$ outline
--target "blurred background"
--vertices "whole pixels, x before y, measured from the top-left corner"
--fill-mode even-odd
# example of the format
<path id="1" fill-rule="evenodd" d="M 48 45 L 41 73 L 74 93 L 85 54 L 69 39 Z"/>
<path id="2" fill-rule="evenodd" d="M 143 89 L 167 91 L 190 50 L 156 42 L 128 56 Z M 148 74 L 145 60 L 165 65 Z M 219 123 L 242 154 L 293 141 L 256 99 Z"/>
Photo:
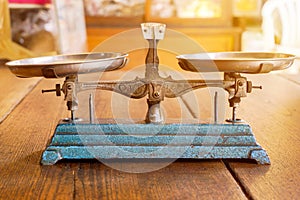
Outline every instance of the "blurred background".
<path id="1" fill-rule="evenodd" d="M 295 54 L 300 57 L 300 2 L 296 0 L 178 0 L 8 0 L 0 0 L 2 9 L 0 16 L 0 22 L 9 21 L 9 27 L 2 25 L 0 29 L 5 30 L 11 34 L 9 40 L 25 49 L 20 55 L 7 55 L 3 53 L 8 47 L 0 47 L 0 57 L 11 59 L 41 55 L 84 52 L 92 50 L 100 43 L 113 35 L 132 28 L 139 28 L 139 24 L 143 22 L 159 22 L 167 24 L 167 27 L 182 32 L 196 41 L 207 51 L 211 52 L 224 51 L 269 51 Z"/>

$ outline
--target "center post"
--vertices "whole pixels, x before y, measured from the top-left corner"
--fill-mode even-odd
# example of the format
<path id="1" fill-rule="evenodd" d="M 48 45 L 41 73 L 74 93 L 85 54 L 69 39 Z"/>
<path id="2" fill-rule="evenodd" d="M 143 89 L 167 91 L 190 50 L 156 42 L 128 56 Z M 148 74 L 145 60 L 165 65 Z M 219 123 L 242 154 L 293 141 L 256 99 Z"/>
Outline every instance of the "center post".
<path id="1" fill-rule="evenodd" d="M 141 26 L 144 38 L 148 41 L 149 45 L 148 52 L 145 60 L 146 68 L 145 74 L 145 78 L 148 83 L 148 97 L 147 101 L 148 105 L 148 109 L 146 117 L 146 123 L 156 123 L 160 124 L 164 122 L 164 118 L 160 107 L 160 103 L 164 98 L 164 92 L 163 81 L 162 81 L 158 71 L 159 64 L 159 60 L 157 52 L 157 46 L 158 42 L 164 38 L 165 29 L 167 25 L 158 23 L 142 23 Z"/>

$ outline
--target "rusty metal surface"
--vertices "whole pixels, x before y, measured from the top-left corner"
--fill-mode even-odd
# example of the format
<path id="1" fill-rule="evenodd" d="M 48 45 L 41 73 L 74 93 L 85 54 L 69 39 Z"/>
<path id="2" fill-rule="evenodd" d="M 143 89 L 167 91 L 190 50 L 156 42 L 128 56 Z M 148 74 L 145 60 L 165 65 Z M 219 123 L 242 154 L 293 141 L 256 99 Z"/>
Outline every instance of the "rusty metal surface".
<path id="1" fill-rule="evenodd" d="M 181 68 L 188 71 L 199 72 L 217 72 L 215 71 L 224 72 L 249 73 L 267 73 L 271 71 L 277 70 L 281 70 L 289 67 L 293 64 L 295 57 L 294 55 L 281 53 L 259 52 L 218 52 L 216 53 L 208 53 L 190 54 L 180 55 L 176 57 L 178 61 Z"/>
<path id="2" fill-rule="evenodd" d="M 118 69 L 124 66 L 126 60 L 127 54 L 108 52 L 103 53 L 87 53 L 68 55 L 47 56 L 43 57 L 32 58 L 13 61 L 6 63 L 9 68 L 16 76 L 23 77 L 37 77 L 56 78 L 60 78 L 74 74 L 81 74 L 102 71 L 109 71 Z"/>

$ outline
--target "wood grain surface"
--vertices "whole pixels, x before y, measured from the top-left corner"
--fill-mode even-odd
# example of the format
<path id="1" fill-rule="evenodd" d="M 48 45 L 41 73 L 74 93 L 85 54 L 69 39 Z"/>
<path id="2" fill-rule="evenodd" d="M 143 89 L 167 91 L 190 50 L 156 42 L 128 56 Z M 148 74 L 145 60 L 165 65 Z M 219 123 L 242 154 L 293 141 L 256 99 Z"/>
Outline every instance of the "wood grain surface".
<path id="1" fill-rule="evenodd" d="M 5 63 L 0 61 L 0 122 L 6 117 L 23 98 L 28 92 L 30 92 L 40 79 L 38 78 L 26 79 L 22 79 L 18 78 L 9 71 L 4 65 Z"/>
<path id="2" fill-rule="evenodd" d="M 51 136 L 59 119 L 63 118 L 68 116 L 63 98 L 58 98 L 53 94 L 40 94 L 42 89 L 53 87 L 57 80 L 42 80 L 21 102 L 0 125 L 0 149 L 1 153 L 0 160 L 0 199 L 230 199 L 246 199 L 245 195 L 222 161 L 201 161 L 191 160 L 177 161 L 164 168 L 146 173 L 134 173 L 138 167 L 148 167 L 156 163 L 148 161 L 138 162 L 139 161 L 124 162 L 117 164 L 132 169 L 131 173 L 119 171 L 95 161 L 77 162 L 61 162 L 53 166 L 41 166 L 39 163 L 42 152 Z M 99 94 L 101 98 L 97 106 L 101 117 L 110 117 L 112 113 L 110 108 L 110 94 L 104 91 Z M 165 110 L 170 118 L 180 117 L 175 100 L 166 101 Z M 144 109 L 137 108 L 131 113 L 134 118 L 144 115 Z M 109 74 L 109 78 L 117 77 L 121 74 L 115 75 Z M 137 105 L 145 106 L 141 100 Z"/>
<path id="3" fill-rule="evenodd" d="M 229 164 L 236 176 L 249 194 L 254 199 L 299 199 L 300 191 L 299 183 L 300 179 L 300 161 L 299 157 L 300 139 L 300 126 L 299 122 L 300 118 L 300 84 L 295 82 L 292 78 L 284 78 L 280 75 L 257 75 L 252 78 L 258 84 L 263 85 L 263 91 L 255 91 L 243 102 L 240 111 L 241 115 L 251 124 L 255 135 L 258 141 L 266 150 L 270 156 L 271 162 L 271 166 L 258 166 L 245 163 L 237 163 L 233 162 Z"/>
<path id="4" fill-rule="evenodd" d="M 264 90 L 254 90 L 249 94 L 247 98 L 243 98 L 237 111 L 238 115 L 237 117 L 242 119 L 249 123 L 258 142 L 267 152 L 271 161 L 271 165 L 257 165 L 253 163 L 245 161 L 236 161 L 224 160 L 224 161 L 232 175 L 240 185 L 246 196 L 250 199 L 299 199 L 300 192 L 300 188 L 298 183 L 300 179 L 300 161 L 299 157 L 300 135 L 300 126 L 299 122 L 300 116 L 300 76 L 288 74 L 284 73 L 276 73 L 253 75 L 244 75 L 255 85 L 261 85 Z M 231 115 L 231 111 L 225 103 L 225 109 L 218 112 L 223 112 L 228 119 Z M 195 94 L 200 100 L 203 96 L 202 92 L 196 90 Z M 200 113 L 207 111 L 199 107 Z M 205 102 L 209 105 L 209 100 Z M 192 107 L 194 105 L 188 104 Z"/>
<path id="5" fill-rule="evenodd" d="M 42 81 L 14 110 L 0 125 L 0 139 L 1 143 L 0 148 L 1 150 L 0 163 L 0 199 L 72 199 L 74 189 L 73 185 L 74 179 L 74 169 L 70 164 L 47 167 L 39 164 L 41 154 L 54 130 L 56 124 L 59 119 L 66 116 L 62 103 L 63 99 L 51 98 L 41 94 L 41 89 L 53 84 L 53 81 Z"/>

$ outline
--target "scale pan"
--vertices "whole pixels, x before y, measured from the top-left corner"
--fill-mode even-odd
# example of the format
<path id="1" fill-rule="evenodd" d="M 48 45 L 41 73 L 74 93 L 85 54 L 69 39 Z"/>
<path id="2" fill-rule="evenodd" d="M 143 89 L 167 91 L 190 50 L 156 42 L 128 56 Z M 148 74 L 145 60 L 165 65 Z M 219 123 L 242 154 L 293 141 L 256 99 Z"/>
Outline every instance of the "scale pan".
<path id="1" fill-rule="evenodd" d="M 71 75 L 77 74 L 81 74 L 97 72 L 102 71 L 110 71 L 118 69 L 124 66 L 126 62 L 126 57 L 129 55 L 127 54 L 108 52 L 103 53 L 86 53 L 78 54 L 62 55 L 50 56 L 31 58 L 19 60 L 8 62 L 6 64 L 13 74 L 19 77 L 37 77 L 56 78 L 60 78 Z"/>
<path id="2" fill-rule="evenodd" d="M 208 53 L 190 54 L 180 55 L 176 57 L 178 60 L 180 67 L 185 70 L 195 72 L 225 72 L 248 73 L 267 73 L 274 70 L 279 70 L 287 68 L 291 66 L 294 62 L 295 56 L 290 54 L 277 53 L 259 52 L 218 52 L 216 53 Z"/>

